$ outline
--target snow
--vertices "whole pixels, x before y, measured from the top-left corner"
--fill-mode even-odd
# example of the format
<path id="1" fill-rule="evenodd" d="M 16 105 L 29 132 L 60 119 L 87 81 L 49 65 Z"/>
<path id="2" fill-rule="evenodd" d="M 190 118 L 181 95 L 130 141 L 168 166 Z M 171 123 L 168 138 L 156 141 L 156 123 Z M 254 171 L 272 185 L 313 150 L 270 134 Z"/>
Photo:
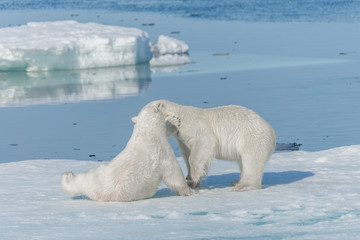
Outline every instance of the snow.
<path id="1" fill-rule="evenodd" d="M 155 196 L 150 199 L 127 203 L 102 203 L 79 197 L 73 199 L 67 196 L 60 188 L 60 176 L 62 172 L 70 170 L 79 173 L 101 164 L 101 162 L 68 160 L 32 160 L 13 162 L 0 164 L 0 203 L 2 207 L 0 214 L 0 239 L 148 239 L 303 239 L 357 239 L 360 232 L 360 157 L 360 145 L 352 145 L 316 152 L 297 151 L 273 154 L 265 170 L 262 190 L 236 193 L 231 191 L 230 182 L 236 180 L 239 176 L 236 164 L 230 162 L 215 160 L 212 165 L 208 177 L 202 181 L 203 187 L 197 195 L 181 198 L 161 184 Z M 185 169 L 184 161 L 179 157 L 179 164 Z"/>
<path id="2" fill-rule="evenodd" d="M 153 55 L 151 51 L 149 37 L 148 33 L 136 28 L 128 28 L 116 26 L 112 26 L 95 23 L 81 23 L 70 20 L 65 21 L 41 22 L 31 22 L 21 26 L 13 27 L 8 27 L 0 29 L 0 71 L 26 71 L 30 72 L 41 71 L 47 71 L 63 69 L 82 69 L 108 67 L 132 65 L 142 63 L 149 63 Z M 180 55 L 187 52 L 189 48 L 183 41 L 161 35 L 158 43 L 152 44 L 158 51 L 157 55 L 166 57 L 154 62 L 157 66 L 185 64 L 191 62 L 188 55 L 186 59 Z"/>

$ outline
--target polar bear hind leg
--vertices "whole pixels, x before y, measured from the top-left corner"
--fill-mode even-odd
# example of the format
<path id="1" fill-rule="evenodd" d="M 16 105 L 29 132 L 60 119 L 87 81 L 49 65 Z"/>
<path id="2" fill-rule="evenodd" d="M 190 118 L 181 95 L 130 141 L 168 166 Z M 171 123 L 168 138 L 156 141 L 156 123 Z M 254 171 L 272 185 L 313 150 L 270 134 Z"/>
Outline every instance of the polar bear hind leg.
<path id="1" fill-rule="evenodd" d="M 241 160 L 239 164 L 241 173 L 240 181 L 231 183 L 234 187 L 232 191 L 238 192 L 245 191 L 261 189 L 262 179 L 265 165 L 269 157 L 268 155 L 263 152 L 258 152 L 253 154 L 243 154 Z"/>
<path id="2" fill-rule="evenodd" d="M 189 159 L 190 153 L 190 149 L 184 144 L 180 141 L 179 140 L 177 141 L 180 149 L 181 154 L 183 157 L 186 164 L 187 170 L 187 175 L 186 179 L 189 180 L 191 179 L 190 172 L 191 171 L 190 168 Z"/>
<path id="3" fill-rule="evenodd" d="M 195 193 L 195 191 L 188 186 L 186 182 L 182 171 L 175 157 L 175 156 L 170 158 L 167 162 L 163 164 L 163 174 L 164 172 L 162 179 L 165 184 L 170 188 L 176 191 L 179 195 L 183 196 L 187 196 L 191 195 Z"/>

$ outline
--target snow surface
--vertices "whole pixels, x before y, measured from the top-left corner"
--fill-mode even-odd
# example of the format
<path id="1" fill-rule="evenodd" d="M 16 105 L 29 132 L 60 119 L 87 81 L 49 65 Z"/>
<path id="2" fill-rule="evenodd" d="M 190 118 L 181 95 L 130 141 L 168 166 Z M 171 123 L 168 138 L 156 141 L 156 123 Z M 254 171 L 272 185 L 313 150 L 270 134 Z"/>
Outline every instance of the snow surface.
<path id="1" fill-rule="evenodd" d="M 230 182 L 238 179 L 237 167 L 234 163 L 216 160 L 212 165 L 208 177 L 203 180 L 203 187 L 196 196 L 184 197 L 177 196 L 162 184 L 154 197 L 150 199 L 127 203 L 105 203 L 92 201 L 84 198 L 69 198 L 60 188 L 60 176 L 62 172 L 71 170 L 78 174 L 102 163 L 98 162 L 67 160 L 31 160 L 0 164 L 0 239 L 160 239 L 342 239 L 358 239 L 360 232 L 360 145 L 353 145 L 317 152 L 290 152 L 273 154 L 265 170 L 262 190 L 237 193 L 231 192 Z M 183 160 L 179 159 L 180 166 L 185 167 Z"/>
<path id="2" fill-rule="evenodd" d="M 67 21 L 41 22 L 31 22 L 21 26 L 4 28 L 0 29 L 0 71 L 46 71 L 64 69 L 80 69 L 109 67 L 131 65 L 142 63 L 149 63 L 152 57 L 148 33 L 139 29 L 105 25 L 96 23 L 81 23 L 69 20 Z M 166 56 L 165 58 L 155 60 L 151 63 L 157 66 L 185 64 L 191 62 L 188 56 L 181 57 L 181 54 L 186 53 L 189 48 L 183 41 L 161 35 L 158 43 L 152 44 L 157 50 L 157 57 Z"/>

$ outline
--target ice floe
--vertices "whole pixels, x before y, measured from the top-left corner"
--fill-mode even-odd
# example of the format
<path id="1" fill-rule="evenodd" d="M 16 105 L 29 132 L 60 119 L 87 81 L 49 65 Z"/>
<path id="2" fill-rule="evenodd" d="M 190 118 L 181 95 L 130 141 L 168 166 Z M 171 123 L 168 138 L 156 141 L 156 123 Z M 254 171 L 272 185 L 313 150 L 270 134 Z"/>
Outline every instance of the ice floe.
<path id="1" fill-rule="evenodd" d="M 155 196 L 151 199 L 126 203 L 104 203 L 92 201 L 85 198 L 71 198 L 62 191 L 60 185 L 60 175 L 65 171 L 71 170 L 78 173 L 100 165 L 102 162 L 67 160 L 32 160 L 4 163 L 0 164 L 0 202 L 2 209 L 0 216 L 0 239 L 116 239 L 120 236 L 125 239 L 193 239 L 197 237 L 205 239 L 338 239 L 342 237 L 346 239 L 358 239 L 360 222 L 360 178 L 359 169 L 360 145 L 353 145 L 317 152 L 293 152 L 273 154 L 266 168 L 263 180 L 263 190 L 237 193 L 231 192 L 230 182 L 240 179 L 238 169 L 232 163 L 224 161 L 214 161 L 207 178 L 203 179 L 202 186 L 198 194 L 188 197 L 180 197 L 161 184 Z M 186 167 L 183 159 L 179 157 L 179 163 L 185 172 Z"/>
<path id="2" fill-rule="evenodd" d="M 21 26 L 4 28 L 0 29 L 0 71 L 47 71 L 65 69 L 82 69 L 108 67 L 132 65 L 143 63 L 149 63 L 157 66 L 185 64 L 191 62 L 187 54 L 181 57 L 181 55 L 187 53 L 189 48 L 187 44 L 180 40 L 160 35 L 158 43 L 153 44 L 150 48 L 149 34 L 139 29 L 105 25 L 94 23 L 81 23 L 74 21 L 56 21 L 54 22 L 31 22 Z M 154 54 L 158 59 L 150 62 Z M 156 53 L 152 53 L 151 49 L 156 49 Z"/>

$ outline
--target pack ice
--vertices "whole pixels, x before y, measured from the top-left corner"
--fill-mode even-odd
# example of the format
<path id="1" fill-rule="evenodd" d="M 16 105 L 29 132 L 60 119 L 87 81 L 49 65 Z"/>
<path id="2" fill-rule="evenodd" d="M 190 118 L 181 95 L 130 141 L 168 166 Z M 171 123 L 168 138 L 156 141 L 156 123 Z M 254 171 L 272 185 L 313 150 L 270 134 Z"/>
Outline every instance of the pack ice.
<path id="1" fill-rule="evenodd" d="M 139 29 L 105 25 L 94 23 L 79 23 L 75 21 L 57 21 L 55 22 L 32 22 L 22 26 L 4 28 L 0 29 L 0 71 L 46 71 L 62 69 L 80 69 L 132 65 L 142 63 L 149 63 L 153 55 L 151 51 L 149 37 L 147 33 Z M 161 45 L 151 44 L 162 51 L 158 55 L 173 55 L 174 57 L 167 60 L 166 65 L 174 65 L 188 63 L 183 61 L 179 62 L 178 58 L 174 53 L 174 48 L 176 54 L 187 52 L 188 47 L 184 42 L 168 37 L 158 37 L 162 40 Z"/>

